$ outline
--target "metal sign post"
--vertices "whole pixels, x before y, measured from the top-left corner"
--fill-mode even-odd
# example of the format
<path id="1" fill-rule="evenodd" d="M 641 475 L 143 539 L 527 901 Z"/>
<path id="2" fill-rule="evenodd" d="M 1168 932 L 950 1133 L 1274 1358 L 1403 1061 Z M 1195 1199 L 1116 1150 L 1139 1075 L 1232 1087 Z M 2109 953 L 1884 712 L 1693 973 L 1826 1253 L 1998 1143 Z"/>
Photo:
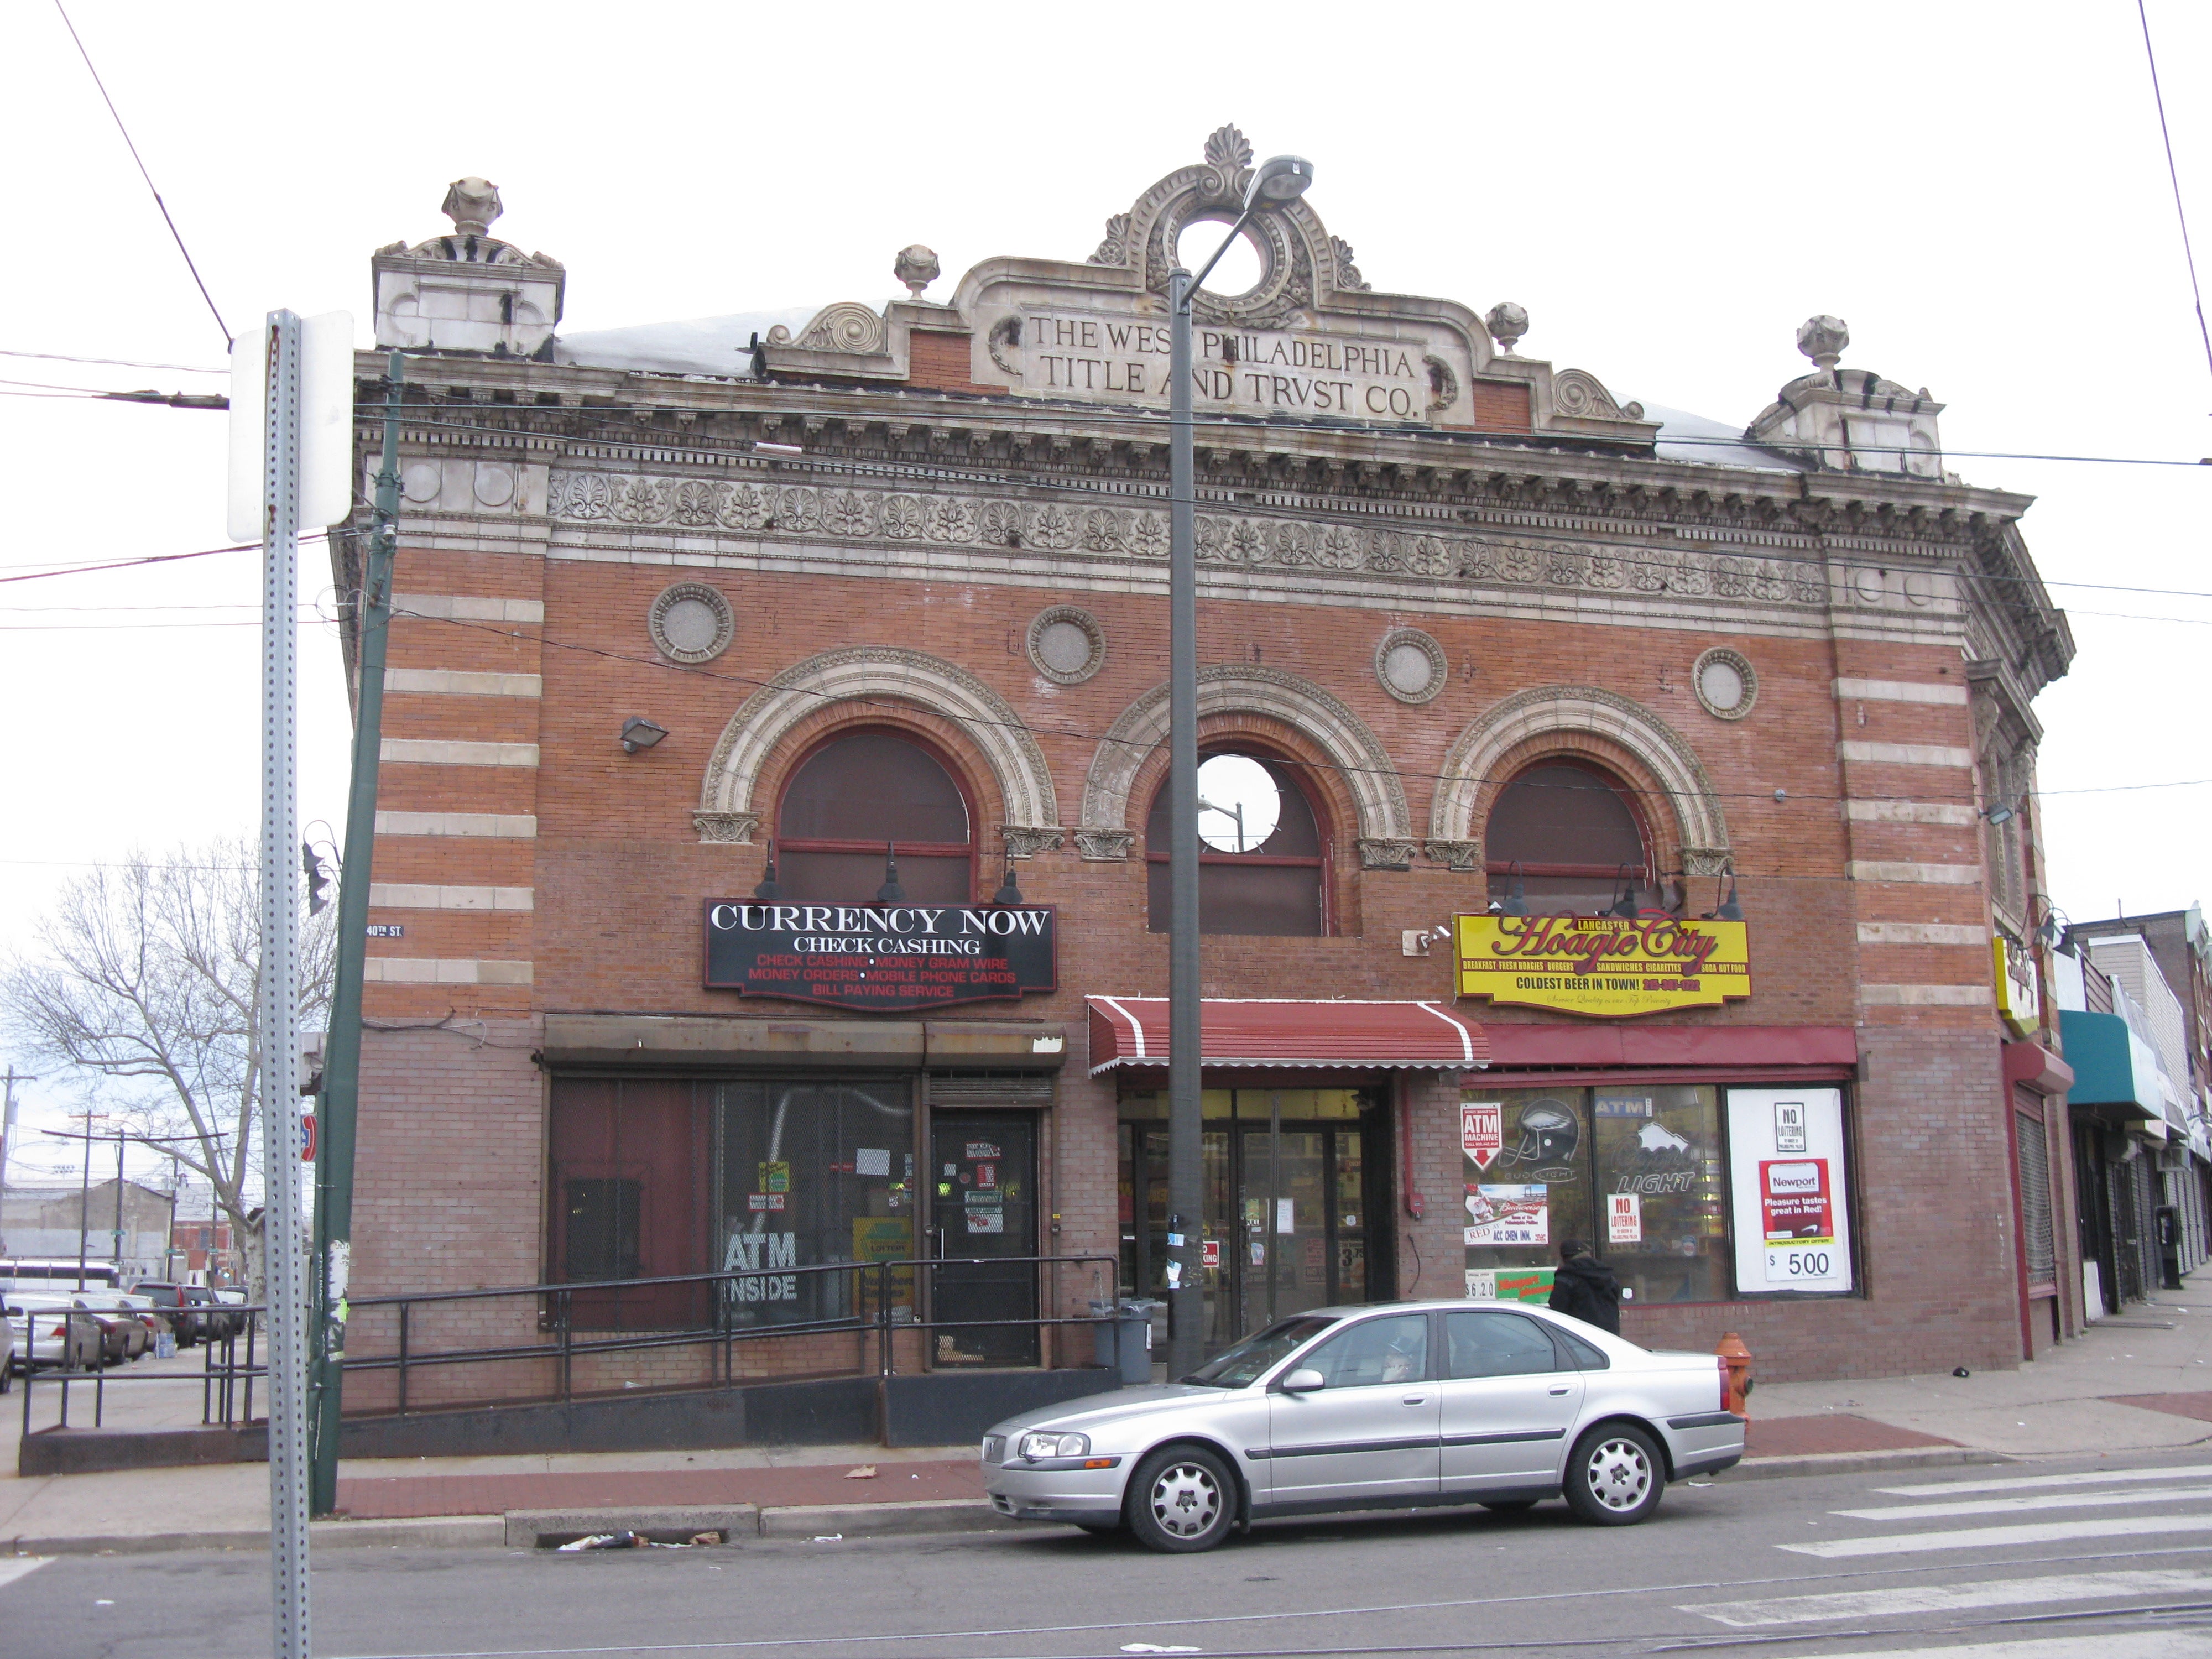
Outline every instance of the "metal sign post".
<path id="1" fill-rule="evenodd" d="M 297 542 L 300 525 L 303 331 L 299 317 L 282 310 L 269 315 L 266 364 L 261 868 L 261 969 L 258 989 L 264 1185 L 264 1238 L 269 1315 L 269 1426 L 274 1640 L 276 1659 L 307 1659 L 310 1638 L 305 1317 L 307 1291 L 298 1141 L 298 1012 L 301 991 L 301 927 L 294 879 L 299 837 L 296 791 L 296 676 Z"/>
<path id="2" fill-rule="evenodd" d="M 232 356 L 229 531 L 240 540 L 258 536 L 264 547 L 259 973 L 257 998 L 264 1184 L 264 1240 L 269 1314 L 268 1377 L 274 1653 L 277 1659 L 307 1659 L 309 1652 L 308 1464 L 306 1408 L 307 1247 L 301 1206 L 298 1029 L 302 969 L 298 897 L 297 711 L 298 540 L 302 525 L 325 526 L 348 518 L 351 509 L 352 319 L 341 312 L 306 319 L 283 310 L 268 313 L 264 328 L 237 341 Z"/>

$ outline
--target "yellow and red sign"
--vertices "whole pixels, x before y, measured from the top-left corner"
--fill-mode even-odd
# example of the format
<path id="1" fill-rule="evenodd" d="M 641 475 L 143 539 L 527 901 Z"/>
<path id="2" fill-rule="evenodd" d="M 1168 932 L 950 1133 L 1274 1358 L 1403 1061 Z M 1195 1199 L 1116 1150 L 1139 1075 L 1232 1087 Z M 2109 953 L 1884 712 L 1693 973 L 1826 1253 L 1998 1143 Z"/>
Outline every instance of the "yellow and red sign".
<path id="1" fill-rule="evenodd" d="M 1653 910 L 1638 917 L 1460 915 L 1455 919 L 1456 994 L 1602 1018 L 1625 1018 L 1674 1009 L 1717 1006 L 1751 995 L 1746 922 L 1686 920 Z"/>

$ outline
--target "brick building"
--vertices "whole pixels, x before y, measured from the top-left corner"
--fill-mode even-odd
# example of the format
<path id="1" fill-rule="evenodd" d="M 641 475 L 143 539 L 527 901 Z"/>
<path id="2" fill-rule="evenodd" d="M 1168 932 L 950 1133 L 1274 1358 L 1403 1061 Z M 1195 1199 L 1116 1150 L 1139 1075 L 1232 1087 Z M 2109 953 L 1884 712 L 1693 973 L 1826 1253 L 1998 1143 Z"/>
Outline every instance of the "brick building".
<path id="1" fill-rule="evenodd" d="M 1560 1242 L 1591 1239 L 1630 1286 L 1629 1335 L 1700 1349 L 1741 1330 L 1770 1378 L 2010 1364 L 2081 1324 L 2061 1062 L 2039 994 L 2032 699 L 2072 653 L 2020 536 L 2027 501 L 1945 471 L 1934 400 L 1854 366 L 1833 318 L 1800 331 L 1813 364 L 1746 427 L 1617 401 L 1596 376 L 1521 355 L 1525 312 L 1375 291 L 1307 202 L 1256 221 L 1255 287 L 1199 302 L 1200 648 L 1205 856 L 1209 1340 L 1334 1298 L 1542 1294 Z M 1218 237 L 1250 155 L 1232 128 L 1133 202 L 1087 259 L 992 258 L 933 301 L 933 255 L 898 256 L 909 300 L 562 337 L 563 268 L 490 235 L 496 192 L 465 179 L 447 199 L 455 231 L 374 256 L 378 343 L 408 351 L 402 525 L 377 819 L 353 1294 L 738 1270 L 732 1318 L 834 1330 L 870 1293 L 831 1262 L 1046 1254 L 1104 1259 L 1050 1274 L 1054 1304 L 1164 1282 L 1165 901 L 1165 274 L 1183 227 Z M 939 1319 L 1025 1312 L 1036 1269 L 937 1270 Z M 1019 1364 L 1054 1357 L 1030 1331 L 939 1330 L 925 1363 Z M 740 1344 L 740 1371 L 854 1364 L 848 1334 Z M 608 1324 L 702 1320 L 688 1292 L 602 1292 Z M 624 1379 L 705 1375 L 701 1351 L 672 1346 Z M 1553 957 L 1547 972 L 1498 972 L 1499 950 Z M 382 354 L 359 358 L 365 408 L 381 398 Z M 338 586 L 358 585 L 354 543 L 337 538 Z M 353 1352 L 390 1340 L 357 1309 Z"/>

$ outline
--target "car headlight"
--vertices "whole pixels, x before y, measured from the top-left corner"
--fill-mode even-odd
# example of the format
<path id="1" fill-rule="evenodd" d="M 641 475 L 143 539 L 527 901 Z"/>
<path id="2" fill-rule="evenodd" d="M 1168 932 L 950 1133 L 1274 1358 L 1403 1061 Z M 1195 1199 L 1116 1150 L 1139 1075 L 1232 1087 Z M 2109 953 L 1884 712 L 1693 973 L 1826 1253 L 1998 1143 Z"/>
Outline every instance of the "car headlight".
<path id="1" fill-rule="evenodd" d="M 1083 1434 L 1027 1433 L 1021 1437 L 1018 1450 L 1021 1458 L 1034 1460 L 1062 1457 L 1081 1457 L 1089 1455 L 1090 1443 L 1087 1436 Z"/>

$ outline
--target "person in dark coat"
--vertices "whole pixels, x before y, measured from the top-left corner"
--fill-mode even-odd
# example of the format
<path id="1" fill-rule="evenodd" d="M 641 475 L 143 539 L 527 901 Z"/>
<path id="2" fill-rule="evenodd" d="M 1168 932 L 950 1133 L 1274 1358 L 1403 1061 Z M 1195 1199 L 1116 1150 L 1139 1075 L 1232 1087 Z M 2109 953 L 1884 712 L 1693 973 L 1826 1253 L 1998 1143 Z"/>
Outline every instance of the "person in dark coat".
<path id="1" fill-rule="evenodd" d="M 1620 1334 L 1621 1289 L 1613 1270 L 1590 1254 L 1586 1244 L 1571 1239 L 1560 1246 L 1560 1261 L 1548 1303 L 1550 1308 L 1614 1334 Z"/>

